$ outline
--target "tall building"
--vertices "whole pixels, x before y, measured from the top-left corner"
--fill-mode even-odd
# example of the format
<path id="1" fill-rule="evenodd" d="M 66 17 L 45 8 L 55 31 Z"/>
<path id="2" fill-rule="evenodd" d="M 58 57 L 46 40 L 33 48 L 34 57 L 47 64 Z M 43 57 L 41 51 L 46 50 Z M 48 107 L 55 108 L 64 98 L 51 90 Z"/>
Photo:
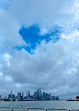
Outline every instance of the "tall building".
<path id="1" fill-rule="evenodd" d="M 41 96 L 42 96 L 41 89 L 38 89 L 37 92 L 37 100 L 41 100 L 42 99 Z"/>
<path id="2" fill-rule="evenodd" d="M 36 100 L 36 92 L 34 90 L 33 96 L 33 100 Z"/>
<path id="3" fill-rule="evenodd" d="M 17 96 L 18 101 L 21 101 L 21 92 L 19 92 Z"/>
<path id="4" fill-rule="evenodd" d="M 30 92 L 28 90 L 28 99 L 30 99 Z"/>
<path id="5" fill-rule="evenodd" d="M 59 97 L 58 96 L 54 96 L 53 95 L 52 100 L 59 100 Z"/>
<path id="6" fill-rule="evenodd" d="M 24 97 L 24 92 L 22 92 L 21 100 L 23 101 Z"/>
<path id="7" fill-rule="evenodd" d="M 0 101 L 1 99 L 1 94 L 0 96 Z"/>
<path id="8" fill-rule="evenodd" d="M 8 100 L 12 101 L 15 100 L 15 96 L 16 95 L 12 94 L 12 90 L 11 92 L 8 96 Z"/>

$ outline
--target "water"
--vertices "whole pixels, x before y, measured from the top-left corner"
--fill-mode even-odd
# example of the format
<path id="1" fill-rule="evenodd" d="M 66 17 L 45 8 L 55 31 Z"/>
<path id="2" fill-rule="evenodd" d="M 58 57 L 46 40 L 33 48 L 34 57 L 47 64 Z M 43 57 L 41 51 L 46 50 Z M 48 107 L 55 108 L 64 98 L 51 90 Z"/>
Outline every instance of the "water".
<path id="1" fill-rule="evenodd" d="M 62 100 L 64 101 L 58 100 L 60 101 L 17 101 L 9 102 L 5 102 L 1 101 L 0 103 L 0 107 L 16 107 L 20 108 L 23 107 L 36 108 L 47 108 L 60 109 L 68 109 L 69 110 L 74 109 L 78 109 L 79 111 L 79 101 L 68 101 Z M 33 110 L 31 111 L 36 111 L 37 110 Z M 23 111 L 25 110 L 20 110 Z M 2 111 L 1 109 L 0 111 Z M 28 110 L 30 111 L 32 110 Z"/>

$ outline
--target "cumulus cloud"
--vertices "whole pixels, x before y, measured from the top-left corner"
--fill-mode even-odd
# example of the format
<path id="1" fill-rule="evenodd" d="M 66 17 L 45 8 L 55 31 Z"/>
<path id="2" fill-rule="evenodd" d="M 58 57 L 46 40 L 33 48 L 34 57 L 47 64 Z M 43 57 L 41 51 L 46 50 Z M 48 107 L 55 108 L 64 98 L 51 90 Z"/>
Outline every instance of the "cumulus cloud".
<path id="1" fill-rule="evenodd" d="M 78 0 L 48 0 L 15 0 L 14 2 L 9 0 L 3 0 L 5 1 L 1 1 L 0 12 L 0 88 L 3 93 L 7 92 L 11 90 L 13 90 L 16 92 L 21 90 L 25 91 L 30 90 L 34 90 L 40 88 L 43 90 L 54 93 L 58 95 L 68 95 L 68 92 L 76 95 L 78 92 L 78 84 L 79 84 L 78 80 L 79 56 L 79 30 L 78 28 L 79 24 L 78 15 L 79 5 Z M 32 26 L 30 25 L 37 24 L 40 28 L 40 34 L 43 35 L 47 33 L 49 33 L 49 29 L 50 29 L 56 25 L 61 26 L 63 30 L 61 34 L 60 35 L 60 39 L 55 43 L 51 41 L 47 43 L 45 40 L 42 40 L 40 44 L 37 44 L 37 45 L 34 51 L 33 49 L 33 54 L 31 54 L 23 48 L 21 51 L 13 47 L 20 46 L 26 46 L 27 44 L 23 39 L 19 32 L 22 26 L 27 27 Z M 10 89 L 7 91 L 7 87 L 8 88 Z"/>
<path id="2" fill-rule="evenodd" d="M 16 19 L 13 19 L 7 11 L 1 9 L 0 12 L 0 48 L 1 46 L 0 50 L 3 51 L 5 50 L 6 52 L 10 51 L 10 48 L 11 50 L 14 46 L 19 45 L 19 46 L 27 44 L 21 39 L 23 38 L 19 35 L 18 31 L 20 28 L 19 24 L 14 20 Z"/>
<path id="3" fill-rule="evenodd" d="M 58 0 L 49 0 L 51 1 L 45 0 L 32 0 L 34 1 L 30 0 L 29 1 L 27 0 L 17 0 L 16 3 L 12 4 L 10 8 L 10 13 L 11 11 L 13 16 L 14 15 L 19 23 L 22 25 L 28 26 L 33 24 L 36 23 L 41 24 L 39 23 L 44 24 L 51 24 L 49 25 L 54 24 L 63 23 L 65 24 L 67 21 L 65 20 L 69 19 L 68 22 L 72 22 L 72 20 L 71 20 L 73 16 L 74 15 L 70 13 L 73 13 L 69 10 L 73 8 L 69 8 L 71 7 L 70 6 L 72 7 L 73 3 L 74 4 L 73 0 L 69 1 L 71 0 L 65 0 L 67 1 L 63 0 L 65 1 L 61 0 L 60 1 Z"/>

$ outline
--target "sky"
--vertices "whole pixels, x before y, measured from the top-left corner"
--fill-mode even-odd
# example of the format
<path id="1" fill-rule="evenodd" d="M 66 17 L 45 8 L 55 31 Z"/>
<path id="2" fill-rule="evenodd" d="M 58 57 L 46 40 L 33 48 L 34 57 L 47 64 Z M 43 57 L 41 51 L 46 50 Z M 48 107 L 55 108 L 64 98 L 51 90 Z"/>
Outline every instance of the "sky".
<path id="1" fill-rule="evenodd" d="M 43 91 L 50 92 L 54 95 L 57 95 L 61 97 L 59 98 L 68 98 L 72 97 L 72 98 L 79 94 L 79 40 L 79 0 L 0 0 L 0 93 L 3 96 L 7 95 L 11 90 L 15 93 L 19 92 L 20 91 L 27 92 L 28 90 L 32 92 L 38 89 L 39 88 Z"/>

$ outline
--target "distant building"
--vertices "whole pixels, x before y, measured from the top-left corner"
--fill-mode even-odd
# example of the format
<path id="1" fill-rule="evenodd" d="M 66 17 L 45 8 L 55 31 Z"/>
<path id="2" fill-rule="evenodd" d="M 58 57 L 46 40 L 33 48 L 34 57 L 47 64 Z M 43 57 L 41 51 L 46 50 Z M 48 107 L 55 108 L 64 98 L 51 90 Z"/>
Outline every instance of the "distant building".
<path id="1" fill-rule="evenodd" d="M 0 96 L 0 101 L 1 99 L 1 94 Z"/>
<path id="2" fill-rule="evenodd" d="M 30 92 L 28 90 L 28 99 L 30 99 Z"/>
<path id="3" fill-rule="evenodd" d="M 8 100 L 12 101 L 15 100 L 15 96 L 16 95 L 12 94 L 12 90 L 11 92 L 8 96 Z"/>
<path id="4" fill-rule="evenodd" d="M 22 92 L 21 100 L 23 101 L 24 97 L 24 92 Z"/>
<path id="5" fill-rule="evenodd" d="M 58 96 L 54 96 L 53 95 L 52 100 L 59 100 L 59 97 Z"/>
<path id="6" fill-rule="evenodd" d="M 21 92 L 19 92 L 17 96 L 17 100 L 20 101 L 21 101 Z"/>
<path id="7" fill-rule="evenodd" d="M 24 92 L 20 93 L 22 92 L 19 92 L 16 97 L 12 92 L 12 90 L 10 94 L 8 94 L 8 99 L 6 96 L 5 99 L 1 99 L 1 94 L 0 96 L 0 100 L 11 101 L 40 101 L 53 100 L 59 100 L 59 97 L 57 96 L 52 96 L 51 93 L 42 92 L 41 89 L 36 90 L 38 91 L 33 91 L 35 92 L 31 95 L 29 90 L 26 94 L 26 96 L 24 96 Z M 79 96 L 75 97 L 78 99 L 79 99 Z"/>

